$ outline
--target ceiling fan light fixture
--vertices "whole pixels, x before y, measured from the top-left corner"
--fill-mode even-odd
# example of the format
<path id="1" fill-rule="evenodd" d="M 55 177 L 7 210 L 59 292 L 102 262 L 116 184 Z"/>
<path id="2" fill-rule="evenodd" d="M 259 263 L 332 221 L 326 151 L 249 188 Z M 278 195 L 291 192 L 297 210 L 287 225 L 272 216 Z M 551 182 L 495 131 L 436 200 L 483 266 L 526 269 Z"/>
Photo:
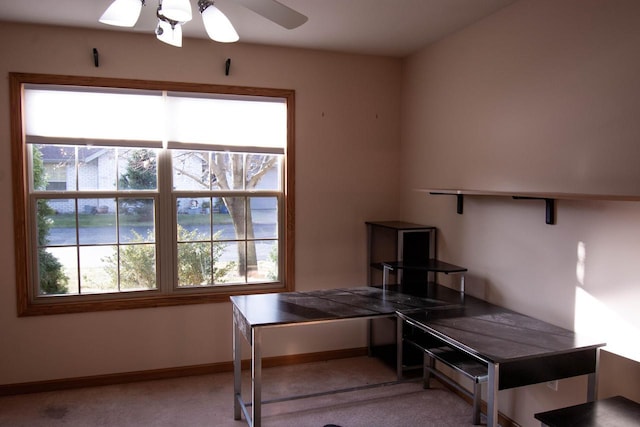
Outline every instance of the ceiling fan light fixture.
<path id="1" fill-rule="evenodd" d="M 161 3 L 162 16 L 163 15 L 170 20 L 176 21 L 182 23 L 189 22 L 192 18 L 192 12 L 191 5 L 189 0 L 163 0 Z"/>
<path id="2" fill-rule="evenodd" d="M 156 35 L 157 39 L 167 44 L 177 47 L 182 47 L 182 28 L 181 24 L 177 23 L 173 24 L 170 22 L 160 19 L 156 28 Z"/>
<path id="3" fill-rule="evenodd" d="M 159 20 L 154 32 L 158 39 L 173 46 L 182 47 L 182 25 L 190 21 L 192 17 L 191 0 L 157 0 L 156 14 Z M 267 19 L 287 29 L 294 29 L 307 21 L 307 17 L 275 0 L 233 0 Z M 197 4 L 202 17 L 206 32 L 210 39 L 218 42 L 231 43 L 239 40 L 239 36 L 233 25 L 224 13 L 214 5 L 214 0 L 198 0 Z M 112 0 L 112 2 L 99 19 L 101 23 L 123 27 L 133 27 L 137 22 L 146 0 Z"/>
<path id="4" fill-rule="evenodd" d="M 136 23 L 140 15 L 144 0 L 115 0 L 105 11 L 99 19 L 99 22 L 110 25 L 124 27 L 133 27 Z"/>
<path id="5" fill-rule="evenodd" d="M 218 42 L 229 43 L 236 42 L 239 40 L 239 36 L 229 19 L 216 7 L 212 1 L 208 0 L 199 0 L 198 4 L 202 17 L 206 32 L 211 39 Z"/>

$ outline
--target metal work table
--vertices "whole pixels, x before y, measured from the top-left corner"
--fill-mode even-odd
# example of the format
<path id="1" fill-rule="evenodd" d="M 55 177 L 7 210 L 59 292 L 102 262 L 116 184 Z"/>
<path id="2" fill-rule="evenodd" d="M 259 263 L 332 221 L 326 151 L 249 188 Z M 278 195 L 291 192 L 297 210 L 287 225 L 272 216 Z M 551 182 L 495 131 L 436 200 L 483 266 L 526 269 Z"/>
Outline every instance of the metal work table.
<path id="1" fill-rule="evenodd" d="M 595 400 L 598 350 L 604 343 L 578 335 L 570 331 L 467 295 L 463 304 L 458 307 L 445 310 L 421 310 L 398 312 L 398 335 L 403 337 L 403 325 L 408 324 L 430 335 L 443 343 L 468 355 L 487 366 L 487 426 L 496 426 L 498 421 L 498 391 L 511 388 L 581 375 L 588 375 L 587 401 Z"/>
<path id="2" fill-rule="evenodd" d="M 231 297 L 233 308 L 234 396 L 234 418 L 238 421 L 243 413 L 249 426 L 257 427 L 261 425 L 262 388 L 261 335 L 264 328 L 282 327 L 359 319 L 369 319 L 385 317 L 394 317 L 397 310 L 434 309 L 442 309 L 459 303 L 459 293 L 454 291 L 449 293 L 446 289 L 432 289 L 433 299 L 429 293 L 419 296 L 384 290 L 373 287 L 358 287 L 352 288 L 297 292 L 235 296 Z M 251 376 L 252 382 L 251 401 L 245 404 L 241 392 L 241 344 L 240 337 L 244 337 L 251 347 Z"/>
<path id="3" fill-rule="evenodd" d="M 485 302 L 467 295 L 462 299 L 459 292 L 434 284 L 428 284 L 420 295 L 410 294 L 372 287 L 362 287 L 300 292 L 250 295 L 230 297 L 233 307 L 234 400 L 234 418 L 239 421 L 243 413 L 249 426 L 257 427 L 261 426 L 262 385 L 262 331 L 266 328 L 282 327 L 359 319 L 369 319 L 395 316 L 397 320 L 398 360 L 402 364 L 402 328 L 406 322 L 453 347 L 470 355 L 488 366 L 488 426 L 497 426 L 497 398 L 498 390 L 583 374 L 589 374 L 588 400 L 593 400 L 595 393 L 595 373 L 597 365 L 597 349 L 603 344 L 579 338 L 572 332 Z M 251 402 L 244 403 L 241 391 L 241 336 L 247 341 L 251 348 Z M 403 371 L 398 368 L 399 377 Z"/>

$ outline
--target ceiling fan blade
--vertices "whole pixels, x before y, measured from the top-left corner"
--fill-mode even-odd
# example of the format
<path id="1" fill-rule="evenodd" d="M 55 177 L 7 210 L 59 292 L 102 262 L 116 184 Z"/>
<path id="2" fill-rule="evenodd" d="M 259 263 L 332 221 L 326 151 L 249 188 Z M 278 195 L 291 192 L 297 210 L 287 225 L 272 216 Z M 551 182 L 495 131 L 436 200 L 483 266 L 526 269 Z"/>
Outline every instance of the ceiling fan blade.
<path id="1" fill-rule="evenodd" d="M 266 18 L 287 29 L 294 29 L 305 23 L 308 19 L 308 17 L 282 4 L 275 0 L 234 0 L 236 1 L 254 12 Z"/>

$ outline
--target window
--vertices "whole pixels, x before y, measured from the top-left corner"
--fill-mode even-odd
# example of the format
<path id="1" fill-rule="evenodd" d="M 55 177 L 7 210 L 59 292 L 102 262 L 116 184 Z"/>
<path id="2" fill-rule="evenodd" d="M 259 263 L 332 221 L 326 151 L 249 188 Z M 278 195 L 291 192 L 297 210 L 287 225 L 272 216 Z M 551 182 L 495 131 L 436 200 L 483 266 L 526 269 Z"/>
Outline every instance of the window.
<path id="1" fill-rule="evenodd" d="M 31 315 L 224 301 L 232 294 L 293 290 L 293 105 L 294 91 L 192 84 L 20 74 L 11 73 L 15 237 L 19 315 Z"/>

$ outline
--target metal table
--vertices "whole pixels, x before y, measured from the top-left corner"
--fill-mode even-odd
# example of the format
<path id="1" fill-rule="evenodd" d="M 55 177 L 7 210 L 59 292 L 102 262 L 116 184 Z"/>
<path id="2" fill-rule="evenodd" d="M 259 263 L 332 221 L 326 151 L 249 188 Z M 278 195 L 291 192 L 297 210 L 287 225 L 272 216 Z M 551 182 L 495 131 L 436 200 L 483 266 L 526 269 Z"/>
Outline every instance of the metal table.
<path id="1" fill-rule="evenodd" d="M 594 400 L 598 349 L 605 344 L 579 336 L 573 332 L 483 301 L 468 295 L 461 299 L 460 292 L 434 284 L 428 284 L 421 295 L 407 294 L 390 290 L 402 288 L 387 286 L 383 289 L 372 287 L 362 287 L 300 292 L 231 296 L 233 308 L 234 397 L 234 418 L 239 421 L 243 413 L 249 426 L 260 427 L 261 421 L 262 391 L 262 333 L 264 329 L 360 319 L 397 317 L 397 341 L 398 378 L 402 376 L 402 349 L 403 325 L 409 324 L 486 364 L 488 375 L 487 426 L 497 426 L 498 410 L 497 396 L 499 390 L 585 374 L 589 376 L 587 395 L 589 401 Z M 245 403 L 242 397 L 241 372 L 241 336 L 247 341 L 251 348 L 251 401 Z"/>
<path id="2" fill-rule="evenodd" d="M 256 427 L 261 426 L 261 413 L 262 399 L 262 374 L 261 333 L 266 328 L 284 327 L 359 319 L 370 319 L 384 317 L 394 317 L 397 310 L 440 309 L 459 303 L 459 293 L 432 288 L 434 298 L 430 298 L 428 291 L 423 297 L 372 287 L 351 288 L 313 291 L 235 296 L 231 297 L 233 309 L 234 397 L 234 418 L 238 421 L 243 413 L 249 426 Z M 244 403 L 241 392 L 241 344 L 240 337 L 244 337 L 251 347 L 251 374 L 252 386 L 250 402 Z"/>
<path id="3" fill-rule="evenodd" d="M 487 426 L 496 426 L 498 421 L 498 391 L 511 388 L 581 375 L 588 375 L 587 401 L 594 401 L 596 391 L 596 377 L 599 349 L 605 344 L 531 317 L 497 306 L 467 295 L 462 306 L 446 310 L 432 310 L 398 311 L 398 336 L 403 336 L 403 325 L 408 324 L 436 338 L 443 343 L 469 355 L 487 366 L 488 381 L 487 406 Z"/>

